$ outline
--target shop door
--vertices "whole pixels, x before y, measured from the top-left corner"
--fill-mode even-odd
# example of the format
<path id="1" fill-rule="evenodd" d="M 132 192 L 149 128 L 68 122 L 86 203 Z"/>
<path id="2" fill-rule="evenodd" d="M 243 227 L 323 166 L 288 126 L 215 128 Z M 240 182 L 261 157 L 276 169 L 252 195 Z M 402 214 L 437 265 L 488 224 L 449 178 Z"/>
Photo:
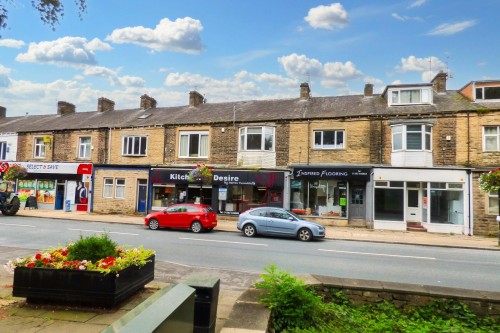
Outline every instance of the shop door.
<path id="1" fill-rule="evenodd" d="M 364 191 L 365 193 L 364 187 L 358 186 L 351 186 L 350 191 L 349 215 L 349 219 L 365 219 L 365 208 Z"/>
<path id="2" fill-rule="evenodd" d="M 141 213 L 145 213 L 146 212 L 147 194 L 147 180 L 139 179 L 138 182 L 138 186 L 137 207 L 137 212 Z"/>
<path id="3" fill-rule="evenodd" d="M 420 190 L 418 189 L 408 189 L 407 192 L 407 200 L 406 217 L 406 221 L 409 222 L 421 222 L 421 212 L 420 201 L 421 203 L 420 196 Z"/>

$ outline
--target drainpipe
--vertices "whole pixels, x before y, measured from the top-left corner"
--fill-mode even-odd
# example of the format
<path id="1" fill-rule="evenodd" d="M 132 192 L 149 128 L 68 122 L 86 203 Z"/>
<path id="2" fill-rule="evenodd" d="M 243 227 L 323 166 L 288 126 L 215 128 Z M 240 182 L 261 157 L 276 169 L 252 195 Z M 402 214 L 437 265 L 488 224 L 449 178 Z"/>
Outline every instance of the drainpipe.
<path id="1" fill-rule="evenodd" d="M 110 164 L 111 158 L 111 150 L 112 142 L 111 144 L 112 134 L 112 130 L 113 129 L 109 128 L 108 146 L 108 155 L 107 164 Z"/>
<path id="2" fill-rule="evenodd" d="M 468 178 L 468 185 L 467 183 L 468 189 L 468 227 L 469 231 L 468 232 L 468 236 L 472 236 L 472 219 L 471 215 L 472 209 L 472 201 L 471 203 L 472 198 L 471 193 L 471 183 L 472 173 L 471 169 L 469 169 L 467 170 Z"/>
<path id="3" fill-rule="evenodd" d="M 308 135 L 307 146 L 307 165 L 309 165 L 310 161 L 310 137 L 311 139 L 310 130 L 310 121 L 308 118 L 308 127 L 307 131 Z"/>
<path id="4" fill-rule="evenodd" d="M 470 111 L 467 111 L 467 147 L 467 165 L 470 165 Z"/>
<path id="5" fill-rule="evenodd" d="M 383 121 L 381 117 L 380 122 L 380 140 L 379 157 L 379 164 L 383 165 L 383 141 L 384 143 L 383 136 Z"/>

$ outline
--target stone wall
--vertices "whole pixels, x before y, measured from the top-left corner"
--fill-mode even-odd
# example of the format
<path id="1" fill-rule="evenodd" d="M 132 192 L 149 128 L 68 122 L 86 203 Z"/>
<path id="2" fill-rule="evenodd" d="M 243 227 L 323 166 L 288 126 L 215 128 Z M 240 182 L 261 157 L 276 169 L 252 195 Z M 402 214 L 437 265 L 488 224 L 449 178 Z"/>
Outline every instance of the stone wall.
<path id="1" fill-rule="evenodd" d="M 289 163 L 347 163 L 351 164 L 362 163 L 368 163 L 370 160 L 370 150 L 371 144 L 369 139 L 371 127 L 370 121 L 364 119 L 348 120 L 341 119 L 337 120 L 321 120 L 297 122 L 290 123 L 289 128 Z M 314 149 L 314 130 L 345 130 L 344 145 L 344 149 Z"/>
<path id="2" fill-rule="evenodd" d="M 111 150 L 109 162 L 111 164 L 137 164 L 141 165 L 152 164 L 154 165 L 163 163 L 163 147 L 165 146 L 164 139 L 164 127 L 147 127 L 145 128 L 137 128 L 115 129 L 111 130 L 110 136 L 111 140 L 110 147 Z M 123 146 L 123 140 L 124 136 L 147 136 L 147 145 L 146 156 L 123 156 L 122 152 Z"/>
<path id="3" fill-rule="evenodd" d="M 103 169 L 97 168 L 95 171 L 94 182 L 93 205 L 93 211 L 96 213 L 110 213 L 131 214 L 135 213 L 135 208 L 137 205 L 137 195 L 138 179 L 147 180 L 149 175 L 149 170 L 132 170 L 124 168 L 109 168 Z M 125 179 L 125 198 L 104 198 L 103 195 L 105 177 L 114 179 L 119 178 Z M 115 188 L 113 187 L 113 197 Z"/>

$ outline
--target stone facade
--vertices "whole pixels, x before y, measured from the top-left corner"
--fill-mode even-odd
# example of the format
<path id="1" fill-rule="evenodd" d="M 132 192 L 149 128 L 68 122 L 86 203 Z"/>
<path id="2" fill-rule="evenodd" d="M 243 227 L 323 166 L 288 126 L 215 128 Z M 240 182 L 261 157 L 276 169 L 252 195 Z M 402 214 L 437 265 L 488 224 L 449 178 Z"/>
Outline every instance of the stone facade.
<path id="1" fill-rule="evenodd" d="M 132 164 L 141 165 L 146 165 L 150 164 L 155 165 L 163 164 L 163 158 L 162 149 L 165 145 L 164 138 L 164 127 L 148 127 L 146 128 L 137 128 L 115 129 L 110 130 L 110 145 L 109 164 L 119 164 L 128 165 Z M 147 136 L 147 148 L 145 156 L 123 156 L 123 141 L 125 136 Z"/>
<path id="2" fill-rule="evenodd" d="M 370 136 L 370 122 L 366 119 L 353 121 L 338 119 L 333 120 L 299 121 L 290 123 L 289 140 L 289 163 L 344 163 L 353 164 L 368 163 L 370 160 L 370 141 L 365 139 Z M 314 149 L 314 130 L 345 130 L 344 144 L 346 146 L 342 149 Z"/>
<path id="3" fill-rule="evenodd" d="M 93 200 L 94 212 L 99 213 L 108 213 L 131 214 L 135 214 L 135 208 L 137 205 L 138 180 L 147 180 L 149 176 L 149 171 L 146 169 L 137 170 L 137 169 L 132 170 L 125 168 L 111 168 L 107 169 L 95 168 Z M 104 178 L 111 178 L 115 180 L 118 178 L 125 180 L 125 194 L 124 198 L 114 198 L 115 186 L 113 188 L 113 198 L 104 198 L 103 194 L 104 188 Z"/>
<path id="4" fill-rule="evenodd" d="M 53 156 L 54 151 L 53 146 L 53 137 L 52 133 L 37 132 L 39 133 L 20 133 L 18 137 L 18 146 L 17 161 L 29 161 L 46 162 L 50 162 L 54 161 Z M 45 142 L 45 157 L 35 157 L 35 139 L 42 139 L 44 138 L 50 139 L 50 142 Z"/>

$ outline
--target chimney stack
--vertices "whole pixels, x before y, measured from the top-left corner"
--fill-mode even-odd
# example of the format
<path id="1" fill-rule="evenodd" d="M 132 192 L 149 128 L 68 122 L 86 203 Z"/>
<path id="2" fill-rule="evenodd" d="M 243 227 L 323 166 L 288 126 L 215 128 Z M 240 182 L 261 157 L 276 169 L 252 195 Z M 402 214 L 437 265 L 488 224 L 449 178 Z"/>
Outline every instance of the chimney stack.
<path id="1" fill-rule="evenodd" d="M 145 94 L 141 96 L 140 107 L 140 108 L 144 110 L 152 108 L 156 108 L 157 104 L 157 101 L 153 98 L 149 96 L 146 94 Z"/>
<path id="2" fill-rule="evenodd" d="M 75 113 L 76 108 L 75 105 L 64 101 L 58 101 L 58 105 L 57 112 L 58 115 L 66 115 Z"/>
<path id="3" fill-rule="evenodd" d="M 111 100 L 104 97 L 100 97 L 98 100 L 98 104 L 97 111 L 99 112 L 112 111 L 114 110 L 115 102 Z"/>
<path id="4" fill-rule="evenodd" d="M 0 119 L 4 119 L 6 116 L 6 108 L 1 106 L 0 107 Z"/>
<path id="5" fill-rule="evenodd" d="M 308 83 L 301 83 L 300 88 L 300 100 L 308 100 L 310 97 L 310 88 Z"/>
<path id="6" fill-rule="evenodd" d="M 364 92 L 364 96 L 367 97 L 373 97 L 373 84 L 367 83 L 366 85 L 365 83 Z"/>
<path id="7" fill-rule="evenodd" d="M 433 78 L 434 79 L 430 82 L 433 83 L 433 88 L 436 93 L 442 93 L 442 94 L 446 93 L 446 83 L 448 75 L 448 74 L 442 71 L 441 71 Z"/>
<path id="8" fill-rule="evenodd" d="M 204 104 L 204 97 L 199 92 L 195 91 L 190 91 L 189 96 L 189 106 L 192 106 L 196 107 L 202 104 Z"/>

